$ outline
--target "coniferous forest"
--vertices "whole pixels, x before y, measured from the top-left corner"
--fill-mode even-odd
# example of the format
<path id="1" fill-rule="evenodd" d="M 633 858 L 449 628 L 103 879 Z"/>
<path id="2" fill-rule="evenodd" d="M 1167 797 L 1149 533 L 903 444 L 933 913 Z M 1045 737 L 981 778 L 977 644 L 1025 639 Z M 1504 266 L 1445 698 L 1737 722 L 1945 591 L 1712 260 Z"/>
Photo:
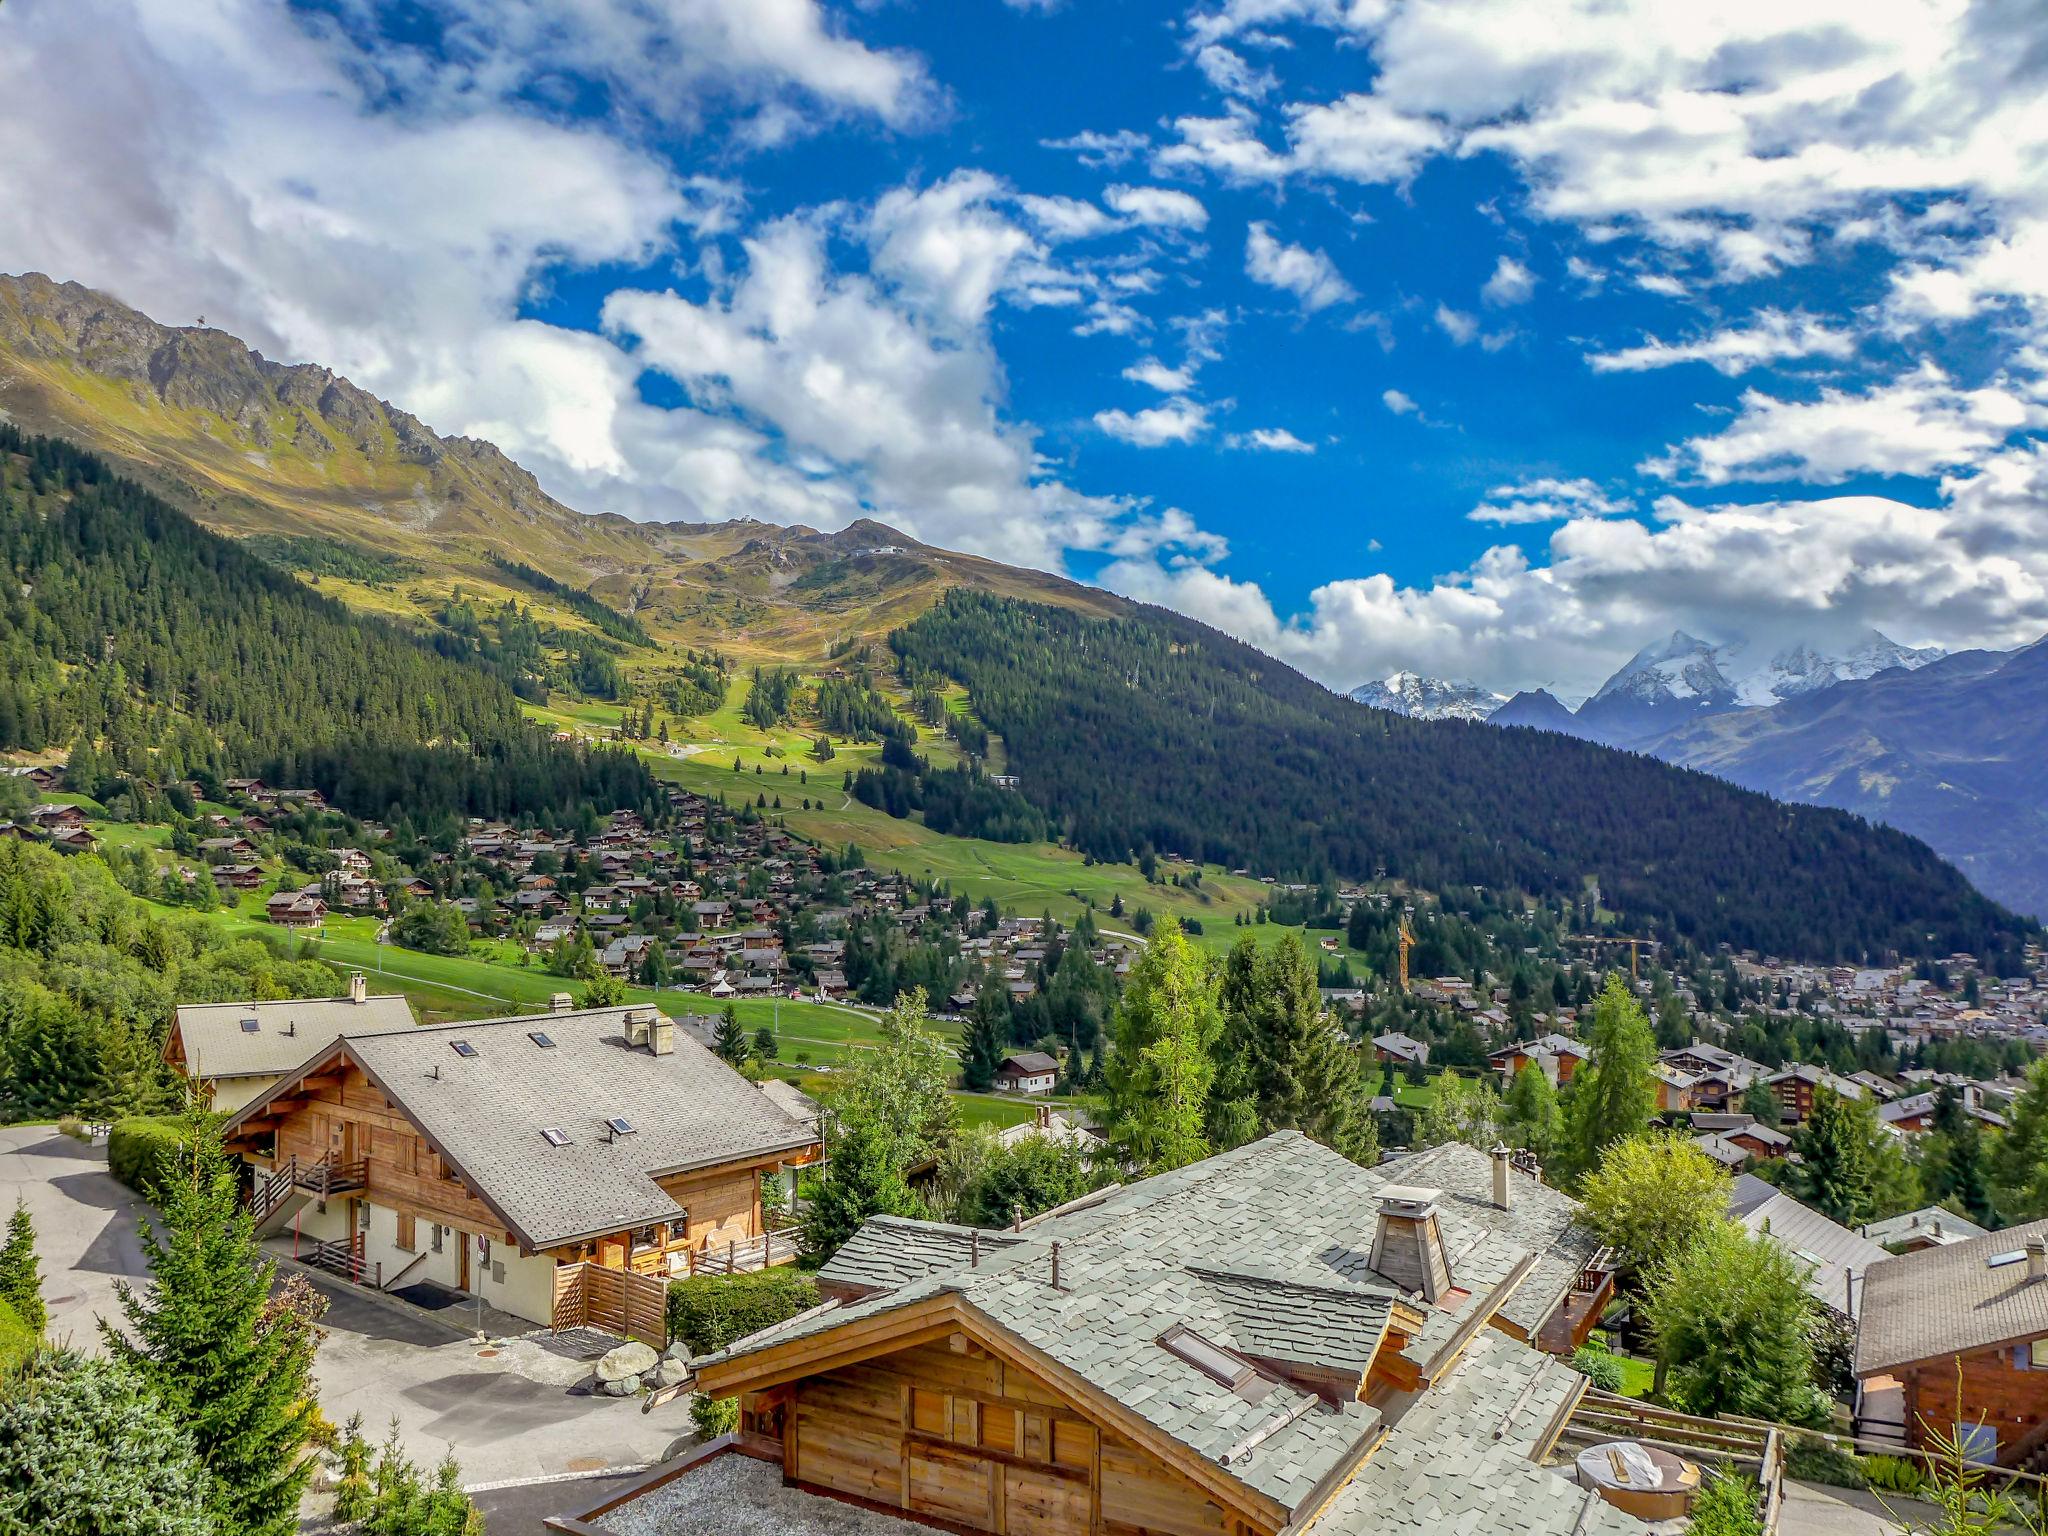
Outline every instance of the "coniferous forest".
<path id="1" fill-rule="evenodd" d="M 449 657 L 393 624 L 355 614 L 192 520 L 84 451 L 0 428 L 0 681 L 0 747 L 36 749 L 102 742 L 116 771 L 162 783 L 190 776 L 259 775 L 280 783 L 314 788 L 358 814 L 545 816 L 566 819 L 582 804 L 655 810 L 661 799 L 644 765 L 631 755 L 559 744 L 523 717 L 512 691 L 485 667 Z"/>
<path id="2" fill-rule="evenodd" d="M 1351 702 L 1243 643 L 1167 610 L 1145 607 L 1113 620 L 957 588 L 891 639 L 906 674 L 940 670 L 968 687 L 980 717 L 1003 737 L 1023 791 L 1081 851 L 1106 860 L 1168 852 L 1298 880 L 1391 876 L 1430 891 L 1468 885 L 1578 900 L 1596 880 L 1600 904 L 1628 931 L 1824 961 L 1971 952 L 2014 972 L 2028 925 L 1984 897 L 1918 840 L 1838 811 L 1780 804 L 1711 777 L 1547 732 L 1408 718 Z"/>

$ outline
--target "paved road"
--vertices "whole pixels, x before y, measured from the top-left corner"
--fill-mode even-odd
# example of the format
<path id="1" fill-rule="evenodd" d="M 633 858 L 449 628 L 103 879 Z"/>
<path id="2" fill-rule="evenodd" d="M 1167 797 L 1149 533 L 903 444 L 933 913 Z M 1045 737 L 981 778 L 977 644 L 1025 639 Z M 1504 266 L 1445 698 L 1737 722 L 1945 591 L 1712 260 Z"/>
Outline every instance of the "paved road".
<path id="1" fill-rule="evenodd" d="M 568 1390 L 585 1366 L 549 1352 L 550 1341 L 515 1341 L 506 1350 L 481 1347 L 457 1325 L 389 1300 L 370 1300 L 340 1285 L 322 1285 L 331 1301 L 316 1367 L 322 1409 L 336 1425 L 360 1411 L 371 1439 L 381 1439 L 395 1417 L 410 1458 L 428 1468 L 452 1450 L 469 1485 L 664 1461 L 692 1430 L 686 1396 L 643 1416 L 637 1402 L 576 1395 Z M 135 1229 L 146 1208 L 106 1172 L 103 1148 L 89 1148 L 44 1127 L 0 1127 L 0 1213 L 24 1197 L 36 1223 L 53 1336 L 87 1348 L 98 1340 L 97 1318 L 120 1315 L 113 1287 L 117 1280 L 148 1280 Z M 572 1486 L 556 1505 L 552 1495 L 533 1495 L 548 1513 L 594 1501 Z M 537 1530 L 537 1522 L 503 1525 L 494 1520 L 491 1533 Z"/>
<path id="2" fill-rule="evenodd" d="M 1780 1536 L 1899 1536 L 1905 1526 L 1891 1517 L 1874 1495 L 1865 1492 L 1786 1480 L 1779 1527 Z M 1923 1521 L 1936 1513 L 1929 1506 L 1910 1500 L 1891 1500 L 1899 1511 Z"/>

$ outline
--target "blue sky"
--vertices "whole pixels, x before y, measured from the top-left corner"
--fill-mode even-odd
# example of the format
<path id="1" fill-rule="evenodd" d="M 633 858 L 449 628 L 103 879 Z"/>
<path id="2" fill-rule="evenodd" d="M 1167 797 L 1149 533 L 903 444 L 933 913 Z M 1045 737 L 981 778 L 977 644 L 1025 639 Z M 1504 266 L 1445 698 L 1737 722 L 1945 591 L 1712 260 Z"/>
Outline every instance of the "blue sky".
<path id="1" fill-rule="evenodd" d="M 1339 687 L 1401 667 L 1583 694 L 1634 648 L 1665 633 L 1842 639 L 1874 626 L 1907 643 L 2015 645 L 2048 629 L 2048 64 L 2048 20 L 2017 0 L 1868 8 L 1821 0 L 1731 0 L 1709 7 L 1533 0 L 1202 0 L 1202 4 L 730 0 L 14 0 L 0 16 L 0 90 L 25 106 L 0 125 L 0 265 L 101 284 L 168 321 L 203 312 L 275 356 L 326 362 L 447 430 L 491 436 L 575 507 L 690 520 L 743 516 L 827 526 L 874 514 L 930 540 L 1092 579 L 1218 623 Z M 64 96 L 39 63 L 62 53 L 107 87 Z"/>

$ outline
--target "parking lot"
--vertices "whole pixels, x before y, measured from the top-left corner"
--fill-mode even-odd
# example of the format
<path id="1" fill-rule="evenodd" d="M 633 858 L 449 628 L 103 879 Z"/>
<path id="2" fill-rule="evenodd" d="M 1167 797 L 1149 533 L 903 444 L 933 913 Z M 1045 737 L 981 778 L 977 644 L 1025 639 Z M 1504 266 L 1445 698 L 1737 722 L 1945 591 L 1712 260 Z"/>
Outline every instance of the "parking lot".
<path id="1" fill-rule="evenodd" d="M 539 1514 L 587 1502 L 578 1487 L 555 1484 L 515 1491 L 503 1485 L 658 1463 L 692 1432 L 686 1396 L 644 1415 L 637 1401 L 578 1395 L 569 1389 L 586 1367 L 544 1337 L 477 1344 L 463 1308 L 436 1315 L 322 1282 L 331 1303 L 316 1367 L 322 1410 L 337 1425 L 360 1411 L 371 1439 L 381 1439 L 395 1417 L 410 1458 L 428 1467 L 452 1450 L 469 1485 L 496 1485 L 478 1499 L 491 1517 L 492 1536 L 535 1531 Z M 118 1319 L 117 1282 L 146 1283 L 148 1277 L 136 1231 L 147 1206 L 107 1173 L 104 1150 L 62 1136 L 51 1126 L 0 1127 L 0 1215 L 23 1197 L 36 1224 L 52 1338 L 82 1348 L 97 1347 L 99 1318 Z"/>

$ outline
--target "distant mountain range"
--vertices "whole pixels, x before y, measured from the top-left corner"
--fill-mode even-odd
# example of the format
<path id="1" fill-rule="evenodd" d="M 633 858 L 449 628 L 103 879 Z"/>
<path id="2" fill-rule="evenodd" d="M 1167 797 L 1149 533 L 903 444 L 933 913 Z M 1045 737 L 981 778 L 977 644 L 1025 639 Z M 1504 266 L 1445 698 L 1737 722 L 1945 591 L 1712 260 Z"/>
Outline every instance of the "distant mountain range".
<path id="1" fill-rule="evenodd" d="M 1575 711 L 1542 688 L 1518 693 L 1482 717 L 1492 724 L 1530 727 L 1639 751 L 1791 801 L 1847 809 L 1919 836 L 1966 872 L 1982 890 L 2018 910 L 2048 918 L 2048 702 L 2048 639 L 2013 653 L 1907 648 L 1872 630 L 1837 648 L 1801 641 L 1766 650 L 1740 641 L 1713 644 L 1680 631 L 1641 650 Z M 1472 687 L 1418 678 L 1376 704 L 1418 714 L 1432 701 Z"/>
<path id="2" fill-rule="evenodd" d="M 1359 703 L 1420 719 L 1443 719 L 1484 720 L 1507 702 L 1506 697 L 1468 681 L 1448 681 L 1425 677 L 1410 671 L 1399 671 L 1382 680 L 1365 683 L 1352 690 L 1349 697 Z"/>

